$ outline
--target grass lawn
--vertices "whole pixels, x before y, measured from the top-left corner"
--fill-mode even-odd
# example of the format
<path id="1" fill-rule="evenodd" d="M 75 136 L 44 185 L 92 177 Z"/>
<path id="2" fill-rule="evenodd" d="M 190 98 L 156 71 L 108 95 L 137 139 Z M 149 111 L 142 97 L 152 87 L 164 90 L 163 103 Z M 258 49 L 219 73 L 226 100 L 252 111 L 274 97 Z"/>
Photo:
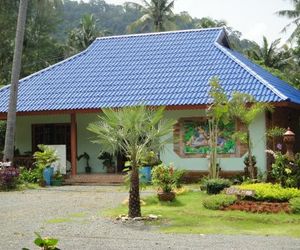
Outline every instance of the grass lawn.
<path id="1" fill-rule="evenodd" d="M 270 235 L 300 237 L 300 215 L 290 214 L 257 214 L 235 211 L 215 211 L 206 209 L 202 205 L 203 198 L 207 197 L 207 194 L 200 192 L 190 192 L 177 196 L 176 201 L 171 203 L 165 202 L 159 202 L 155 195 L 144 199 L 146 205 L 142 207 L 142 214 L 146 215 L 150 214 L 161 215 L 162 219 L 158 223 L 160 231 L 168 233 L 184 233 L 207 234 L 242 234 L 265 235 Z M 115 217 L 121 214 L 127 214 L 127 206 L 121 204 L 119 207 L 105 212 L 105 216 Z"/>

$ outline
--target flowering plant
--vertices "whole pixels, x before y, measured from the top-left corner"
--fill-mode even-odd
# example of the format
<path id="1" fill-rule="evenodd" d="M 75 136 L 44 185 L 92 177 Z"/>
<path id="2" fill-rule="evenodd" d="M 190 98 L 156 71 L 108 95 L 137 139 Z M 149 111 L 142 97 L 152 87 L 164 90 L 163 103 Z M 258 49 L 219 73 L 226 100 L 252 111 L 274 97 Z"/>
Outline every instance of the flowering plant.
<path id="1" fill-rule="evenodd" d="M 283 154 L 279 151 L 266 150 L 267 153 L 271 154 L 274 158 L 274 163 L 272 164 L 272 168 L 271 173 L 274 178 L 278 182 L 284 187 L 295 187 L 299 185 L 300 164 L 299 166 L 300 161 L 298 160 L 300 155 L 296 154 L 295 158 L 295 162 L 289 160 L 287 156 Z"/>
<path id="2" fill-rule="evenodd" d="M 164 192 L 170 192 L 175 188 L 180 186 L 180 181 L 185 171 L 181 170 L 175 169 L 172 165 L 168 166 L 163 165 L 165 164 L 161 164 L 153 168 L 152 173 L 152 180 L 154 185 L 155 185 Z"/>
<path id="3" fill-rule="evenodd" d="M 19 171 L 17 168 L 13 167 L 5 167 L 0 169 L 0 187 L 5 190 L 9 190 L 14 188 L 16 187 L 19 175 Z"/>

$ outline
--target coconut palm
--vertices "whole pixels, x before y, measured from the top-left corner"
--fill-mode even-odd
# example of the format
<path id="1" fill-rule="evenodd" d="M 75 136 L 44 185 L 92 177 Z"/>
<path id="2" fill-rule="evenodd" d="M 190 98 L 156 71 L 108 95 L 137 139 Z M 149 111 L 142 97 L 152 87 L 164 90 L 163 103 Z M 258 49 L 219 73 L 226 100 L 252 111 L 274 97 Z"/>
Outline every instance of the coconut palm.
<path id="1" fill-rule="evenodd" d="M 8 160 L 13 161 L 14 151 L 15 128 L 16 126 L 16 113 L 18 90 L 18 86 L 21 68 L 21 62 L 23 47 L 24 36 L 25 30 L 27 10 L 28 4 L 28 0 L 20 0 L 19 6 L 17 26 L 16 33 L 15 45 L 13 61 L 11 79 L 9 102 L 7 118 L 7 125 L 6 130 L 4 151 L 3 160 Z M 40 5 L 41 7 L 45 7 L 44 3 L 51 4 L 46 6 L 52 6 L 54 9 L 62 0 L 48 0 L 46 1 L 36 0 L 32 2 Z"/>
<path id="2" fill-rule="evenodd" d="M 7 120 L 7 124 L 5 140 L 4 153 L 3 160 L 8 160 L 13 161 L 14 151 L 15 128 L 16 126 L 16 111 L 17 103 L 18 87 L 19 79 L 21 68 L 21 62 L 24 36 L 26 20 L 26 15 L 28 4 L 28 0 L 20 0 L 17 25 L 15 45 L 13 61 L 11 81 L 9 101 Z"/>
<path id="3" fill-rule="evenodd" d="M 277 15 L 289 18 L 289 19 L 293 19 L 293 21 L 284 27 L 283 32 L 287 32 L 286 31 L 290 26 L 295 25 L 296 25 L 296 27 L 289 39 L 292 40 L 296 37 L 297 33 L 298 35 L 300 31 L 299 23 L 300 25 L 300 0 L 291 0 L 292 3 L 294 7 L 294 9 L 286 10 L 282 10 L 277 12 Z"/>
<path id="4" fill-rule="evenodd" d="M 164 0 L 151 0 L 150 1 L 143 0 L 143 5 L 131 2 L 126 4 L 132 6 L 136 8 L 142 12 L 143 16 L 128 26 L 128 32 L 132 33 L 139 28 L 141 32 L 146 31 L 150 29 L 153 31 L 158 32 L 165 31 L 168 25 L 171 26 L 171 22 L 173 15 L 174 1 Z"/>
<path id="5" fill-rule="evenodd" d="M 68 46 L 69 54 L 74 54 L 81 51 L 85 49 L 98 37 L 104 36 L 108 34 L 109 34 L 109 32 L 105 30 L 106 31 L 100 31 L 97 27 L 97 21 L 93 14 L 84 14 L 81 19 L 79 27 L 74 29 L 69 33 L 68 42 Z"/>
<path id="6" fill-rule="evenodd" d="M 163 120 L 164 108 L 160 108 L 155 111 L 148 109 L 144 106 L 133 107 L 123 108 L 118 110 L 108 109 L 103 109 L 103 115 L 99 116 L 98 122 L 89 124 L 87 129 L 95 134 L 94 143 L 100 144 L 102 149 L 107 152 L 115 155 L 120 152 L 124 153 L 131 162 L 130 187 L 129 196 L 129 212 L 128 214 L 130 218 L 141 217 L 139 184 L 139 172 L 138 170 L 141 165 L 143 160 L 149 151 L 154 151 L 158 153 L 166 144 L 171 142 L 168 136 L 172 131 L 172 128 L 175 122 L 172 120 Z"/>
<path id="7" fill-rule="evenodd" d="M 266 37 L 264 35 L 263 40 L 263 46 L 261 47 L 258 45 L 253 48 L 249 50 L 246 50 L 245 53 L 251 58 L 262 63 L 263 64 L 269 67 L 277 68 L 279 62 L 280 64 L 279 50 L 278 46 L 280 42 L 280 39 L 273 41 L 270 45 Z"/>
<path id="8" fill-rule="evenodd" d="M 202 18 L 197 22 L 196 27 L 199 28 L 207 28 L 222 27 L 227 25 L 226 21 L 222 20 L 215 20 L 209 17 L 206 17 Z"/>

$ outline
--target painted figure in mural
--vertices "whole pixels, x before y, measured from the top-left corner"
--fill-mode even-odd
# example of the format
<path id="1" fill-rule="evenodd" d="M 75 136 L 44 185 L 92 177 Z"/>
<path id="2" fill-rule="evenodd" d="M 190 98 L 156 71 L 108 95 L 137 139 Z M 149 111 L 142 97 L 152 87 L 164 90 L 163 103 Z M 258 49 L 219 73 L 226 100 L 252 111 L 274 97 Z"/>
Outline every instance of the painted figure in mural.
<path id="1" fill-rule="evenodd" d="M 195 130 L 195 135 L 191 136 L 191 137 L 187 143 L 186 144 L 186 145 L 191 146 L 196 148 L 198 147 L 205 146 L 209 145 L 208 139 L 209 141 L 209 136 L 208 134 L 202 126 L 198 126 L 196 132 Z"/>

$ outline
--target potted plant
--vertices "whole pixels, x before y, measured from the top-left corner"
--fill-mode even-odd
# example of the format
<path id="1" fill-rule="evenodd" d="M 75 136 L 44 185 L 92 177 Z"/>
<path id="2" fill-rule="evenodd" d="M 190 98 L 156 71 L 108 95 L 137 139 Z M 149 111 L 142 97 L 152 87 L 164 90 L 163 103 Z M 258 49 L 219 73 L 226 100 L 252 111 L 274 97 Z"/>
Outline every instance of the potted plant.
<path id="1" fill-rule="evenodd" d="M 161 164 L 161 162 L 158 157 L 156 153 L 153 151 L 148 151 L 145 156 L 142 160 L 143 167 L 141 167 L 139 171 L 142 177 L 141 180 L 144 183 L 151 183 L 151 169 L 153 166 Z"/>
<path id="2" fill-rule="evenodd" d="M 98 158 L 99 160 L 103 160 L 103 168 L 106 168 L 108 174 L 109 173 L 114 173 L 115 171 L 115 163 L 113 159 L 113 155 L 110 154 L 106 152 L 103 152 Z"/>
<path id="3" fill-rule="evenodd" d="M 52 176 L 51 185 L 54 186 L 61 186 L 63 181 L 63 177 L 61 173 L 59 171 L 55 171 L 57 172 Z"/>
<path id="4" fill-rule="evenodd" d="M 86 165 L 85 169 L 86 173 L 89 173 L 87 174 L 91 173 L 91 169 L 92 171 L 90 164 L 89 166 L 89 161 L 90 157 L 88 153 L 85 152 L 76 158 L 78 159 L 76 160 L 80 161 L 83 157 L 86 161 Z"/>
<path id="5" fill-rule="evenodd" d="M 175 192 L 173 192 L 173 189 L 177 187 L 175 186 L 178 185 L 179 179 L 180 179 L 182 175 L 181 174 L 177 174 L 178 170 L 174 170 L 174 169 L 171 165 L 171 167 L 161 164 L 153 168 L 152 173 L 152 183 L 158 187 L 158 193 L 157 191 L 158 199 L 161 201 L 170 201 L 174 200 L 175 196 Z"/>
<path id="6" fill-rule="evenodd" d="M 35 162 L 34 164 L 39 168 L 41 177 L 40 180 L 42 186 L 44 183 L 49 186 L 50 184 L 51 186 L 51 178 L 53 174 L 53 168 L 51 168 L 51 164 L 59 160 L 59 158 L 56 153 L 55 149 L 52 148 L 48 146 L 40 144 L 38 147 L 41 151 L 36 151 L 33 156 L 34 160 L 35 158 Z"/>

